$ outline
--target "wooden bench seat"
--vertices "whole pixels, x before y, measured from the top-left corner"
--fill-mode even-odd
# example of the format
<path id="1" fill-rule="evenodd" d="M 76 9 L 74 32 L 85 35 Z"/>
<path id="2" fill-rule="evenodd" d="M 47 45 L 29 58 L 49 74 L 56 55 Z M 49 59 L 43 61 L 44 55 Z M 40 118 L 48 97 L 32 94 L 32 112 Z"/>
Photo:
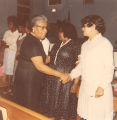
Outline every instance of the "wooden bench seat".
<path id="1" fill-rule="evenodd" d="M 7 114 L 8 118 L 7 116 L 8 119 L 6 120 L 52 120 L 47 117 L 41 114 L 35 112 L 31 110 L 17 104 L 6 99 L 2 97 L 0 97 L 0 106 L 5 108 L 7 110 Z"/>

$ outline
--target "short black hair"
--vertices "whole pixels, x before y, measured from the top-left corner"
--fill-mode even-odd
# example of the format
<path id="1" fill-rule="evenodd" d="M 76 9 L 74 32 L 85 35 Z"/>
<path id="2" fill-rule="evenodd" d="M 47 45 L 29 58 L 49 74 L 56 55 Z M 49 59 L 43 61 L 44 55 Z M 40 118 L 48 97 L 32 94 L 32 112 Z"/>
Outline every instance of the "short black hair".
<path id="1" fill-rule="evenodd" d="M 66 37 L 70 38 L 74 40 L 78 38 L 77 31 L 74 25 L 69 22 L 64 20 L 65 21 L 60 22 L 59 20 L 58 30 L 59 32 L 63 32 L 64 36 L 65 37 Z"/>
<path id="2" fill-rule="evenodd" d="M 105 32 L 105 28 L 106 30 L 105 26 L 104 19 L 101 17 L 97 15 L 89 15 L 87 16 L 82 19 L 81 20 L 82 26 L 84 26 L 84 24 L 87 24 L 88 27 L 92 26 L 94 23 L 96 26 L 96 30 L 98 30 L 98 32 L 104 34 Z"/>
<path id="3" fill-rule="evenodd" d="M 17 23 L 18 25 L 17 20 L 17 16 L 8 16 L 7 20 L 8 24 L 10 22 L 12 22 L 15 27 L 17 27 Z"/>
<path id="4" fill-rule="evenodd" d="M 18 26 L 20 26 L 25 27 L 26 23 L 26 19 L 22 18 L 18 18 Z"/>
<path id="5" fill-rule="evenodd" d="M 27 20 L 25 24 L 26 27 L 31 31 L 32 31 L 31 21 L 29 20 Z"/>

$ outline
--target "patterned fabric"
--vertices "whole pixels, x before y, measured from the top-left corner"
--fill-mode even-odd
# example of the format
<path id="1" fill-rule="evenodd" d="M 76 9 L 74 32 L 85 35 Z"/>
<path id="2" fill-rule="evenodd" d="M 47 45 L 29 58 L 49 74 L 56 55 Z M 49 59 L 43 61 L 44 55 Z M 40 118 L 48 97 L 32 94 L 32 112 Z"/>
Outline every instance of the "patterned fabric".
<path id="1" fill-rule="evenodd" d="M 69 115 L 71 114 L 69 112 L 70 108 L 70 97 L 71 99 L 70 90 L 71 86 L 73 82 L 70 82 L 64 85 L 65 84 L 61 84 L 63 83 L 59 81 L 59 78 L 52 76 L 47 76 L 47 87 L 46 104 L 49 105 L 45 108 L 49 108 L 48 111 L 50 115 L 68 120 Z M 66 73 L 68 73 L 74 68 L 77 57 L 79 53 L 79 48 L 74 43 L 72 39 L 65 44 L 64 45 L 58 44 L 54 45 L 50 54 L 51 61 L 49 66 L 59 71 Z M 76 106 L 78 104 L 74 102 L 74 106 Z M 72 99 L 72 101 L 76 101 L 74 100 Z M 74 99 L 76 99 L 75 96 Z M 75 114 L 75 109 L 74 112 Z"/>

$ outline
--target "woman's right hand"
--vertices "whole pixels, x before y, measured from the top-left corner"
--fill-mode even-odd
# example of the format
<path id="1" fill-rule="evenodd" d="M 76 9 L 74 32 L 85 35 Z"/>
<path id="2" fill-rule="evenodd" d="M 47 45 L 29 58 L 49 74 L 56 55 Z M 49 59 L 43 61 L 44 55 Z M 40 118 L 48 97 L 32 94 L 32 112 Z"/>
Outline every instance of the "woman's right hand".
<path id="1" fill-rule="evenodd" d="M 75 64 L 78 65 L 80 62 L 80 56 L 79 54 L 77 60 Z"/>
<path id="2" fill-rule="evenodd" d="M 62 74 L 60 78 L 63 84 L 65 84 L 70 81 L 71 81 L 71 79 L 70 74 Z"/>
<path id="3" fill-rule="evenodd" d="M 4 40 L 3 42 L 2 40 L 1 45 L 3 48 L 8 48 L 9 47 Z"/>
<path id="4" fill-rule="evenodd" d="M 78 84 L 73 84 L 70 91 L 72 93 L 77 93 L 78 88 Z"/>
<path id="5" fill-rule="evenodd" d="M 50 56 L 47 56 L 46 59 L 46 63 L 45 61 L 46 64 L 50 63 Z"/>

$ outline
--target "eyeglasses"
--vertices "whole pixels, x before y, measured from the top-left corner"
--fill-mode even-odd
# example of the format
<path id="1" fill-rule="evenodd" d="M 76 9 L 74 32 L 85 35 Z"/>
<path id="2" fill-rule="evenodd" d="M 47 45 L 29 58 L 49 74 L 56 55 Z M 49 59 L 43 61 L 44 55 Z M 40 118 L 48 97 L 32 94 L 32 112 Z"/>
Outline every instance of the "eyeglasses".
<path id="1" fill-rule="evenodd" d="M 47 27 L 38 25 L 34 25 L 37 27 L 39 27 L 43 30 L 48 28 Z"/>
<path id="2" fill-rule="evenodd" d="M 94 24 L 92 23 L 85 23 L 87 24 L 82 24 L 82 27 L 90 27 Z"/>

